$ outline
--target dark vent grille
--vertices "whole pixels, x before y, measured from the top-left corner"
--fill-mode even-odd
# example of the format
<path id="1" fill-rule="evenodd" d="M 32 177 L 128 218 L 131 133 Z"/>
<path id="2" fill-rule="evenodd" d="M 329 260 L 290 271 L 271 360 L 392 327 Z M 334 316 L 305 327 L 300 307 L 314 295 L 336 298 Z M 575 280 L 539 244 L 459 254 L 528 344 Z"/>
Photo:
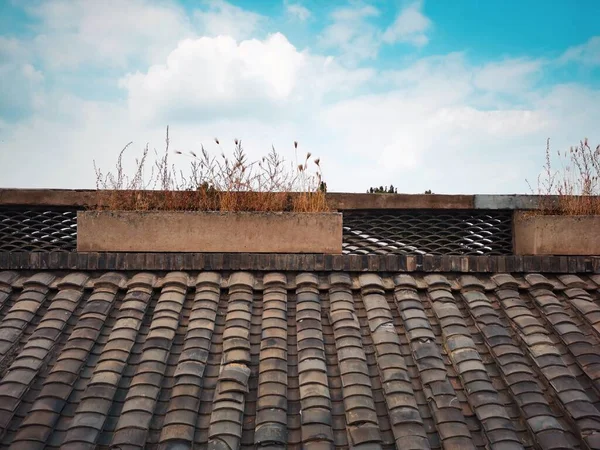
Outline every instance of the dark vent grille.
<path id="1" fill-rule="evenodd" d="M 348 254 L 408 254 L 461 255 L 504 255 L 512 253 L 512 211 L 459 210 L 455 211 L 425 210 L 408 210 L 388 211 L 377 210 L 373 211 L 349 211 L 343 213 L 343 253 Z M 43 207 L 12 207 L 0 206 L 0 251 L 75 251 L 77 234 L 77 209 L 71 208 Z"/>
<path id="2" fill-rule="evenodd" d="M 493 211 L 475 210 L 412 210 L 380 211 L 349 211 L 343 213 L 343 254 L 419 254 L 442 255 L 504 255 L 512 253 L 512 212 L 500 210 Z"/>
<path id="3" fill-rule="evenodd" d="M 58 208 L 12 207 L 0 206 L 0 251 L 74 251 L 76 247 L 77 223 L 77 210 L 70 208 Z"/>

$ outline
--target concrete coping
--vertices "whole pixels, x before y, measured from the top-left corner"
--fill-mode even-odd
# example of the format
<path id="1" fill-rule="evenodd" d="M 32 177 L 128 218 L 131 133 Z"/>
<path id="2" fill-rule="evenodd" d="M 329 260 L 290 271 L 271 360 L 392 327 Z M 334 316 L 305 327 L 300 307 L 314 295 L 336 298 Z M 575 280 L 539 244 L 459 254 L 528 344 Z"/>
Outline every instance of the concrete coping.
<path id="1" fill-rule="evenodd" d="M 523 195 L 517 194 L 505 195 L 485 194 L 463 195 L 421 194 L 378 194 L 356 193 L 328 193 L 327 198 L 332 209 L 340 211 L 362 210 L 409 209 L 473 209 L 496 210 L 500 209 L 509 210 L 534 210 L 539 208 L 540 199 L 544 198 L 553 202 L 558 198 L 554 196 Z M 98 200 L 97 191 L 91 190 L 34 189 L 0 189 L 0 205 L 27 206 L 81 207 L 95 207 Z"/>

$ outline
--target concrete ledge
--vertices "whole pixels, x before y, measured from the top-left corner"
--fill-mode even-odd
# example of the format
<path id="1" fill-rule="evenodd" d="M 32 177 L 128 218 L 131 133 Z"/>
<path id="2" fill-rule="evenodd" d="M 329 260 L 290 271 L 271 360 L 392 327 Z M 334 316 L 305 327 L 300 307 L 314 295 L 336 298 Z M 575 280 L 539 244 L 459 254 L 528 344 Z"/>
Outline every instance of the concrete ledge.
<path id="1" fill-rule="evenodd" d="M 474 208 L 473 195 L 453 195 L 419 194 L 415 195 L 407 194 L 367 194 L 345 193 L 329 193 L 326 198 L 333 210 L 397 209 L 470 209 Z M 68 206 L 81 208 L 90 207 L 96 207 L 100 200 L 96 190 L 27 189 L 0 189 L 0 205 L 41 206 Z M 161 195 L 159 191 L 154 191 L 157 195 Z"/>
<path id="2" fill-rule="evenodd" d="M 341 193 L 331 193 L 326 196 L 332 209 L 343 210 L 389 209 L 474 209 L 474 195 L 448 195 L 426 194 L 373 194 Z"/>
<path id="3" fill-rule="evenodd" d="M 514 254 L 523 255 L 600 255 L 600 216 L 537 215 L 530 214 L 517 211 L 514 215 L 513 227 Z"/>
<path id="4" fill-rule="evenodd" d="M 162 211 L 79 211 L 77 217 L 77 251 L 140 252 L 230 252 L 283 253 L 321 253 L 342 254 L 342 213 L 270 213 L 248 212 L 184 212 Z"/>
<path id="5" fill-rule="evenodd" d="M 50 189 L 0 189 L 0 205 L 44 206 L 86 207 L 94 205 L 97 201 L 97 195 L 95 190 L 72 190 Z"/>
<path id="6" fill-rule="evenodd" d="M 557 196 L 522 195 L 518 194 L 506 195 L 490 195 L 486 194 L 464 195 L 414 194 L 374 194 L 352 193 L 328 193 L 327 198 L 332 210 L 402 209 L 478 209 L 495 210 L 499 209 L 518 210 L 535 210 L 540 208 L 540 199 L 544 198 L 546 208 L 559 201 Z M 57 206 L 83 208 L 96 207 L 99 199 L 96 190 L 26 189 L 0 189 L 0 205 L 39 206 Z M 160 191 L 154 191 L 158 196 Z"/>
<path id="7" fill-rule="evenodd" d="M 314 254 L 267 254 L 245 253 L 118 253 L 96 252 L 0 252 L 0 270 L 9 270 L 122 271 L 229 270 L 283 271 L 331 271 L 395 273 L 400 272 L 496 273 L 600 273 L 600 257 L 578 256 L 460 256 L 446 255 L 442 256 L 416 255 L 336 255 Z"/>
<path id="8" fill-rule="evenodd" d="M 535 195 L 496 195 L 476 194 L 474 197 L 474 209 L 498 209 L 521 210 L 534 210 L 539 209 L 541 196 Z M 544 197 L 547 206 L 551 205 L 557 201 L 557 197 L 553 196 Z"/>

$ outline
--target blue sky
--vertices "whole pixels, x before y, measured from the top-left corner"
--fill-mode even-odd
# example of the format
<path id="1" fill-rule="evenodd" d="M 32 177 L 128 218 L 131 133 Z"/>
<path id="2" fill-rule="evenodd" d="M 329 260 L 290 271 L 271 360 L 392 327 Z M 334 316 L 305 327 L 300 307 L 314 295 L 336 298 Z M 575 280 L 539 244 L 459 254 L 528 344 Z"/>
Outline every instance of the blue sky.
<path id="1" fill-rule="evenodd" d="M 169 124 L 173 146 L 184 151 L 210 147 L 215 136 L 232 148 L 233 138 L 242 138 L 250 157 L 262 156 L 274 145 L 285 156 L 293 160 L 292 142 L 298 140 L 301 149 L 320 156 L 330 191 L 365 191 L 369 186 L 392 183 L 404 192 L 475 193 L 529 192 L 525 178 L 534 181 L 543 163 L 546 138 L 551 138 L 552 150 L 564 150 L 585 137 L 599 144 L 600 82 L 600 2 L 593 0 L 516 1 L 439 0 L 347 1 L 286 0 L 277 1 L 171 0 L 0 0 L 0 187 L 94 188 L 93 162 L 110 169 L 123 145 L 133 140 L 128 166 L 146 143 L 160 150 Z"/>

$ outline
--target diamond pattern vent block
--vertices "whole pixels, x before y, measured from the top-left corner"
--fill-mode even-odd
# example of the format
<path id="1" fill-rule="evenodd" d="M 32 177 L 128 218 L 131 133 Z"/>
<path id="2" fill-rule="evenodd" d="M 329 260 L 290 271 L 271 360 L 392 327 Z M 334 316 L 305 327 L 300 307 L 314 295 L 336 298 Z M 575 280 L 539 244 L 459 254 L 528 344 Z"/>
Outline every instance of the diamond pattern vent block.
<path id="1" fill-rule="evenodd" d="M 76 209 L 60 208 L 50 208 L 14 207 L 0 206 L 0 251 L 76 251 L 77 225 Z"/>
<path id="2" fill-rule="evenodd" d="M 343 254 L 408 254 L 451 255 L 506 255 L 512 253 L 512 210 L 496 210 L 492 211 L 476 210 L 402 210 L 380 211 L 349 211 L 343 213 Z"/>
<path id="3" fill-rule="evenodd" d="M 407 210 L 385 211 L 343 211 L 343 254 L 408 254 L 459 255 L 504 255 L 512 253 L 512 211 L 454 210 Z M 0 206 L 0 251 L 75 251 L 77 235 L 77 210 L 73 208 L 47 208 Z"/>

